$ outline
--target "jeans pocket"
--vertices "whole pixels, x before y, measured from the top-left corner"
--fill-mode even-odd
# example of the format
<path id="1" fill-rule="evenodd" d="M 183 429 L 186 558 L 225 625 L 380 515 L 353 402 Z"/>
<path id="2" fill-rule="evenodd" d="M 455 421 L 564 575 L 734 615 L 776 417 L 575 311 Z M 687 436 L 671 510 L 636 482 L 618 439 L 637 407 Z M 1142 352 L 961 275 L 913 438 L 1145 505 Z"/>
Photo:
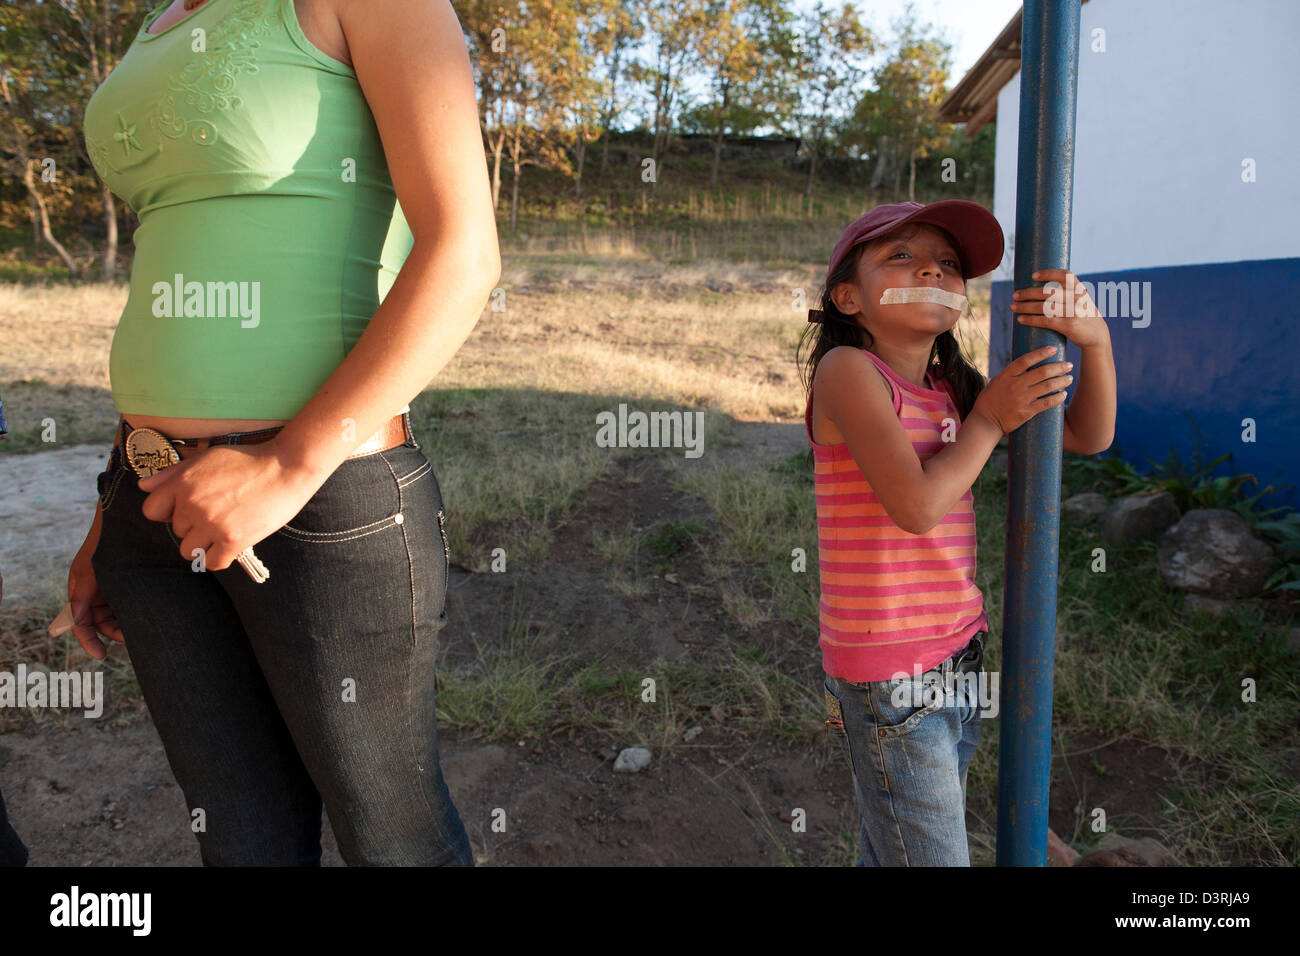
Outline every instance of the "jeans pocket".
<path id="1" fill-rule="evenodd" d="M 902 678 L 871 682 L 869 696 L 878 736 L 882 738 L 897 738 L 913 733 L 926 717 L 938 711 L 948 703 L 939 670 L 932 670 L 918 676 L 912 675 Z"/>
<path id="2" fill-rule="evenodd" d="M 401 489 L 392 469 L 379 453 L 342 462 L 297 514 L 275 533 L 280 536 L 305 543 L 335 543 L 379 532 L 402 523 L 400 512 Z"/>

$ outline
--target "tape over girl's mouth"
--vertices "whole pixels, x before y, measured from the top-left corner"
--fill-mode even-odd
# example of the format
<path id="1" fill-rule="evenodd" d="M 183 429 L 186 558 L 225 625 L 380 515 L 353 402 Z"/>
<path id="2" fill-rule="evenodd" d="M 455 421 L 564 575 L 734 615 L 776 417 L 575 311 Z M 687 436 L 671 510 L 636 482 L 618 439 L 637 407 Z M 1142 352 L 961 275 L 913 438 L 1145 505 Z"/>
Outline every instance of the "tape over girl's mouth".
<path id="1" fill-rule="evenodd" d="M 935 287 L 924 286 L 898 287 L 885 289 L 879 301 L 882 304 L 903 304 L 923 301 L 936 303 L 959 311 L 964 310 L 968 297 Z"/>

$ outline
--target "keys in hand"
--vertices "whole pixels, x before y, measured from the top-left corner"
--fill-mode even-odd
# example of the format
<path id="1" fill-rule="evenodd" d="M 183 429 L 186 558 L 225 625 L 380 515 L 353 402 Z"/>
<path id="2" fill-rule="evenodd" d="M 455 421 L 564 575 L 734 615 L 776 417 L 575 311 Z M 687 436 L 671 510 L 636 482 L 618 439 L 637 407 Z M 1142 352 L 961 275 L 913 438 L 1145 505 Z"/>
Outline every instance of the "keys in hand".
<path id="1" fill-rule="evenodd" d="M 269 577 L 269 572 L 250 547 L 237 556 L 236 561 L 248 574 L 255 583 L 264 583 Z"/>

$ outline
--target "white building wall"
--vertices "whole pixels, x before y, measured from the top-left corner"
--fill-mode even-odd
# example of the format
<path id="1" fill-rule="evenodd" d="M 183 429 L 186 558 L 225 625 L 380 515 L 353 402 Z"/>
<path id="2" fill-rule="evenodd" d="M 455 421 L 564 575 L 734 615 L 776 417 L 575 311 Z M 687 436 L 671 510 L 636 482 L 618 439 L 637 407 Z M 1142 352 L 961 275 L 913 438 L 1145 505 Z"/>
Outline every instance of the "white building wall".
<path id="1" fill-rule="evenodd" d="M 1071 270 L 1078 274 L 1149 267 L 1300 257 L 1300 0 L 1092 0 L 1081 7 L 1071 258 Z M 1020 73 L 998 95 L 994 212 L 1009 240 L 1014 232 Z M 1242 163 L 1247 157 L 1255 160 L 1255 183 L 1242 182 Z M 1011 280 L 1013 262 L 1009 255 L 991 278 Z M 1093 30 L 1105 30 L 1105 52 L 1093 52 Z"/>

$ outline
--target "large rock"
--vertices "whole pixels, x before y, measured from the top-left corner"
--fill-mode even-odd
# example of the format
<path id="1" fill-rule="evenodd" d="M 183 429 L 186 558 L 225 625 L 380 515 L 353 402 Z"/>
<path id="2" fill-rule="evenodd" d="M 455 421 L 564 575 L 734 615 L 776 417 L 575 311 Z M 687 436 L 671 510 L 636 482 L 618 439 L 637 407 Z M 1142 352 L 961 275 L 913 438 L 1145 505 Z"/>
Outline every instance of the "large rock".
<path id="1" fill-rule="evenodd" d="M 1102 516 L 1101 529 L 1103 541 L 1110 547 L 1116 547 L 1134 541 L 1156 537 L 1179 520 L 1179 512 L 1173 496 L 1167 491 L 1161 490 L 1157 492 L 1130 496 L 1115 501 Z"/>
<path id="2" fill-rule="evenodd" d="M 1182 517 L 1160 540 L 1157 551 L 1158 566 L 1166 585 L 1179 590 L 1218 597 L 1244 597 L 1257 594 L 1280 563 L 1269 545 L 1253 535 L 1246 521 L 1236 512 L 1224 509 L 1194 509 Z"/>

